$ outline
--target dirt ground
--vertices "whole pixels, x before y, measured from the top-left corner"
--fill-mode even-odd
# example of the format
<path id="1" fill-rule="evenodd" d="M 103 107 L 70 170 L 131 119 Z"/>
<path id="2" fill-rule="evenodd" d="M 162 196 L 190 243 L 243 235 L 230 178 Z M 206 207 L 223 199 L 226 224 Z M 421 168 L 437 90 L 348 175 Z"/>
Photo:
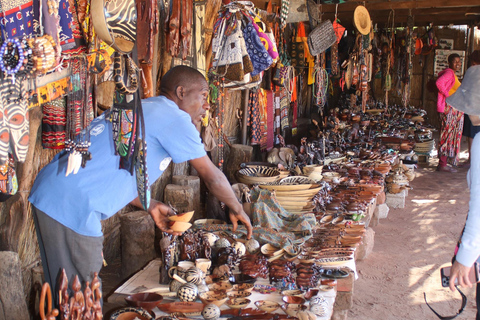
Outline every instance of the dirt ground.
<path id="1" fill-rule="evenodd" d="M 354 285 L 354 305 L 348 314 L 348 319 L 361 320 L 396 320 L 400 319 L 411 320 L 437 319 L 424 302 L 423 292 L 426 292 L 428 301 L 441 315 L 448 316 L 454 315 L 461 306 L 461 296 L 441 286 L 440 275 L 440 268 L 450 263 L 456 242 L 465 222 L 469 198 L 466 180 L 467 169 L 460 168 L 457 173 L 435 172 L 437 162 L 435 158 L 431 158 L 429 164 L 421 164 L 416 170 L 416 177 L 411 185 L 404 209 L 391 209 L 386 219 L 380 220 L 380 224 L 373 228 L 375 232 L 375 243 L 373 251 L 365 260 L 357 263 L 359 278 Z M 107 295 L 120 285 L 119 280 L 120 261 L 112 261 L 109 267 L 102 269 L 102 275 L 104 294 Z M 475 319 L 476 308 L 474 289 L 464 289 L 469 301 L 464 312 L 456 319 Z M 106 303 L 104 307 L 104 311 L 117 307 Z M 462 162 L 468 156 L 466 152 L 461 153 Z"/>
<path id="2" fill-rule="evenodd" d="M 409 320 L 438 319 L 426 305 L 424 299 L 425 291 L 427 300 L 437 312 L 443 316 L 455 315 L 461 305 L 461 295 L 457 292 L 453 293 L 447 288 L 441 287 L 440 268 L 450 264 L 456 242 L 464 224 L 468 210 L 469 196 L 466 181 L 467 169 L 460 168 L 457 173 L 438 172 L 434 170 L 438 162 L 431 158 L 430 163 L 420 165 L 416 170 L 416 177 L 411 185 L 404 209 L 390 209 L 388 217 L 381 220 L 379 225 L 373 228 L 375 232 L 375 242 L 373 252 L 363 261 L 358 262 L 359 278 L 354 284 L 354 305 L 348 314 L 348 319 L 362 320 L 373 319 L 392 320 L 405 319 Z M 457 319 L 475 319 L 476 309 L 474 288 L 463 290 L 469 300 L 466 309 Z M 462 151 L 461 162 L 468 158 L 468 153 Z"/>

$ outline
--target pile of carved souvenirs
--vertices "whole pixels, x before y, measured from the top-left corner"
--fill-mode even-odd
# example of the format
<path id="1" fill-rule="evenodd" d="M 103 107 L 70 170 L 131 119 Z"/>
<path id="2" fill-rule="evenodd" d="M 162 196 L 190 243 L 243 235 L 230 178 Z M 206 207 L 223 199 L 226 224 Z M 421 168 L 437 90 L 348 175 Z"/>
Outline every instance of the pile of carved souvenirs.
<path id="1" fill-rule="evenodd" d="M 385 203 L 385 192 L 400 192 L 414 177 L 412 166 L 419 159 L 413 151 L 416 143 L 431 140 L 431 130 L 422 124 L 424 112 L 416 109 L 391 107 L 386 115 L 383 108 L 368 110 L 363 114 L 354 114 L 344 110 L 338 110 L 327 118 L 327 130 L 318 130 L 315 138 L 303 139 L 300 146 L 284 146 L 271 152 L 265 165 L 246 164 L 237 173 L 237 180 L 245 185 L 241 189 L 249 195 L 241 197 L 251 203 L 251 218 L 254 226 L 253 239 L 245 240 L 245 230 L 240 227 L 235 233 L 224 221 L 211 219 L 196 220 L 191 228 L 178 237 L 165 235 L 161 242 L 163 264 L 160 271 L 161 283 L 169 284 L 170 292 L 181 301 L 157 304 L 157 309 L 175 316 L 189 316 L 202 314 L 205 319 L 213 319 L 233 317 L 240 319 L 270 319 L 291 316 L 300 319 L 328 319 L 331 315 L 336 294 L 336 280 L 356 273 L 354 256 L 369 222 L 369 214 L 376 203 Z M 185 214 L 186 223 L 192 214 Z"/>

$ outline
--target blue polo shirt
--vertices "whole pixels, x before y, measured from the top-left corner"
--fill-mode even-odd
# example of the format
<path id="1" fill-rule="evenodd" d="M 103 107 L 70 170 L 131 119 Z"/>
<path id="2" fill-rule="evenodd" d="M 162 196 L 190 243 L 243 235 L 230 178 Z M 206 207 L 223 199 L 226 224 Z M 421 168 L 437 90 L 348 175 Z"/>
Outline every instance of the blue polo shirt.
<path id="1" fill-rule="evenodd" d="M 137 197 L 137 192 L 135 175 L 131 175 L 128 171 L 119 169 L 119 156 L 115 155 L 111 122 L 102 115 L 93 120 L 89 128 L 91 136 L 91 146 L 89 150 L 92 155 L 92 160 L 88 161 L 86 167 L 79 170 L 77 174 L 71 174 L 65 178 L 68 156 L 67 152 L 61 152 L 46 166 L 38 174 L 31 190 L 29 201 L 36 207 L 60 223 L 80 234 L 88 236 L 102 236 L 101 220 L 109 218 Z M 178 163 L 202 157 L 206 155 L 199 133 L 191 121 L 190 115 L 183 111 L 172 101 L 162 96 L 141 100 L 144 112 L 147 149 L 147 165 L 150 184 L 154 183 L 168 166 L 171 161 Z"/>

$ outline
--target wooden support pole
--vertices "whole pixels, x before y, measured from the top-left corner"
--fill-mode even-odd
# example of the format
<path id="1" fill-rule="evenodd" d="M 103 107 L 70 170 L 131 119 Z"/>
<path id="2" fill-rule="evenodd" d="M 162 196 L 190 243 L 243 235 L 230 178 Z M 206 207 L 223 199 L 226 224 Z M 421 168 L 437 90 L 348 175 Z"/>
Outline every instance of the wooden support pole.
<path id="1" fill-rule="evenodd" d="M 239 144 L 233 144 L 231 149 L 227 160 L 227 164 L 225 168 L 225 172 L 227 177 L 231 184 L 236 183 L 235 174 L 240 168 L 241 163 L 250 162 L 252 157 L 253 147 L 245 145 Z"/>
<path id="2" fill-rule="evenodd" d="M 426 110 L 427 91 L 428 76 L 427 71 L 428 67 L 429 55 L 425 55 L 424 57 L 424 61 L 422 73 L 422 108 Z"/>
<path id="3" fill-rule="evenodd" d="M 172 183 L 176 185 L 184 186 L 188 186 L 192 188 L 193 194 L 193 209 L 195 212 L 192 221 L 199 219 L 205 218 L 204 213 L 200 199 L 200 185 L 201 187 L 200 178 L 197 176 L 180 175 L 176 175 L 172 177 Z"/>
<path id="4" fill-rule="evenodd" d="M 122 249 L 121 264 L 121 273 L 123 278 L 127 278 L 144 266 L 155 257 L 154 240 L 155 242 L 155 225 L 153 220 L 146 211 L 141 210 L 120 215 L 121 231 L 121 245 Z"/>
<path id="5" fill-rule="evenodd" d="M 186 212 L 194 210 L 193 201 L 194 203 L 194 193 L 192 187 L 187 185 L 183 186 L 172 184 L 170 184 L 165 187 L 164 194 L 164 203 L 172 205 L 176 210 L 180 213 Z"/>
<path id="6" fill-rule="evenodd" d="M 21 271 L 22 270 L 18 254 L 16 252 L 8 251 L 0 251 L 0 258 L 0 320 L 28 320 L 29 318 L 28 310 L 24 294 L 24 290 Z"/>

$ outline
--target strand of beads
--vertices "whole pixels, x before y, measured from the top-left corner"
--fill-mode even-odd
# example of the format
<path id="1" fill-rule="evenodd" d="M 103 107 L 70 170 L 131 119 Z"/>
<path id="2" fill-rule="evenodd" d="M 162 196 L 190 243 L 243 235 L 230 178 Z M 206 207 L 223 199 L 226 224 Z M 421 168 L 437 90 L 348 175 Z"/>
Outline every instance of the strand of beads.
<path id="1" fill-rule="evenodd" d="M 25 57 L 23 48 L 19 40 L 15 39 L 9 39 L 3 43 L 0 49 L 0 69 L 4 74 L 8 75 L 12 75 L 12 84 L 15 80 L 15 74 L 19 71 L 23 64 Z"/>
<path id="2" fill-rule="evenodd" d="M 23 47 L 24 53 L 25 58 L 23 62 L 23 66 L 20 69 L 21 74 L 22 72 L 26 74 L 27 75 L 32 75 L 34 72 L 33 51 L 29 44 L 27 38 L 23 38 L 21 42 Z"/>
<path id="3" fill-rule="evenodd" d="M 218 140 L 218 150 L 219 164 L 219 168 L 222 172 L 223 171 L 224 159 L 224 113 L 225 93 L 224 82 L 225 78 L 221 77 L 221 84 L 218 80 L 215 84 L 220 86 L 220 92 L 218 96 L 219 100 L 220 100 L 218 114 L 218 124 L 219 128 L 218 129 L 219 133 Z"/>

